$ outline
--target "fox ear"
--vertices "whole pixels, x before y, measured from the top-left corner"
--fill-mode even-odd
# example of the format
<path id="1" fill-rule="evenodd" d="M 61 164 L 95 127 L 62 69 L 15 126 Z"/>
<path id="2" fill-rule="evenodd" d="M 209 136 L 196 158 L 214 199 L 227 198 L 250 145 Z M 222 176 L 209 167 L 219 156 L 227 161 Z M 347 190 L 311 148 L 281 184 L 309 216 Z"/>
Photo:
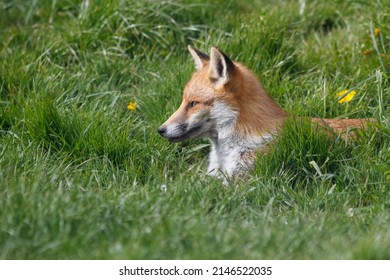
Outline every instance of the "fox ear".
<path id="1" fill-rule="evenodd" d="M 193 46 L 189 45 L 188 44 L 188 49 L 193 58 L 195 63 L 195 67 L 197 70 L 201 70 L 203 68 L 204 64 L 205 61 L 209 61 L 210 60 L 209 56 L 194 48 Z"/>
<path id="2" fill-rule="evenodd" d="M 232 74 L 234 68 L 234 64 L 233 63 L 224 53 L 217 48 L 212 46 L 210 56 L 210 77 L 209 77 L 212 82 L 217 85 L 221 85 L 225 84 L 229 81 Z"/>

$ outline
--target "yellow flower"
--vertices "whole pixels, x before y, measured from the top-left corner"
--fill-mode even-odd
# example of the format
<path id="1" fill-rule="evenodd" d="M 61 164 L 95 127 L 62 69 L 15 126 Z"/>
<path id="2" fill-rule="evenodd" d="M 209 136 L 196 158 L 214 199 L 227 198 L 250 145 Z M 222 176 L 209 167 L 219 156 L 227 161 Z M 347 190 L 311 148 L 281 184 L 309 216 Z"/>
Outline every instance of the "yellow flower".
<path id="1" fill-rule="evenodd" d="M 339 104 L 346 103 L 350 102 L 354 97 L 356 95 L 356 91 L 353 90 L 349 92 L 350 91 L 348 90 L 344 90 L 342 91 L 341 91 L 336 94 L 340 98 L 338 101 Z M 348 91 L 349 93 L 347 94 Z"/>
<path id="2" fill-rule="evenodd" d="M 131 111 L 136 109 L 137 103 L 132 101 L 132 102 L 129 103 L 127 107 L 127 109 Z"/>
<path id="3" fill-rule="evenodd" d="M 377 36 L 380 34 L 380 29 L 379 28 L 375 28 L 374 31 L 374 35 Z"/>

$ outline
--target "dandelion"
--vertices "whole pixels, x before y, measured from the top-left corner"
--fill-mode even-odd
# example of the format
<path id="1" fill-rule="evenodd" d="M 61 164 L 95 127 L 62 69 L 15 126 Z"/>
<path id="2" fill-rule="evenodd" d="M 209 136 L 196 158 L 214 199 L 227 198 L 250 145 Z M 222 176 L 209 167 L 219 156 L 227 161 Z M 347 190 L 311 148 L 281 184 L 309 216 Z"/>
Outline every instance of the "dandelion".
<path id="1" fill-rule="evenodd" d="M 132 101 L 132 102 L 129 103 L 127 107 L 128 110 L 132 111 L 136 109 L 137 105 L 137 103 Z"/>
<path id="2" fill-rule="evenodd" d="M 375 28 L 374 31 L 374 35 L 377 36 L 380 34 L 380 29 L 379 28 Z"/>
<path id="3" fill-rule="evenodd" d="M 336 96 L 340 98 L 338 101 L 339 104 L 346 103 L 350 102 L 354 97 L 356 95 L 356 91 L 352 90 L 353 91 L 345 90 L 344 90 L 337 93 Z M 346 93 L 349 92 L 348 94 Z"/>
<path id="4" fill-rule="evenodd" d="M 368 55 L 371 54 L 372 51 L 368 49 L 367 49 L 362 52 L 364 55 Z"/>

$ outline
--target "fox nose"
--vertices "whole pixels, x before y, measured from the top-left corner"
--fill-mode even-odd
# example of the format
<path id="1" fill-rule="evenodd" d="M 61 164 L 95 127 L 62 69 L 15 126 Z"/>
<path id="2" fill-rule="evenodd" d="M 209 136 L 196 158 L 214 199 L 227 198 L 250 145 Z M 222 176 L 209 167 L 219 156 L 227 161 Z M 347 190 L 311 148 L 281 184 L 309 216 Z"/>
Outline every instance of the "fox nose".
<path id="1" fill-rule="evenodd" d="M 162 136 L 165 134 L 166 130 L 166 128 L 162 126 L 158 128 L 158 133 Z"/>

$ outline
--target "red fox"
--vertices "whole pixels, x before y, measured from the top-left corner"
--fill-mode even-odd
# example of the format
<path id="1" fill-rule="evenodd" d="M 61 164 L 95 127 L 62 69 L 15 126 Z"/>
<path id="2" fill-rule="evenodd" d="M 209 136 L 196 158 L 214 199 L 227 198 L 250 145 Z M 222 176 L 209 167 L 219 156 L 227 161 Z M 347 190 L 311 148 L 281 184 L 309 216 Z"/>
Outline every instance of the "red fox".
<path id="1" fill-rule="evenodd" d="M 288 116 L 283 110 L 266 92 L 254 74 L 243 65 L 231 59 L 216 47 L 211 48 L 210 57 L 191 46 L 187 46 L 194 60 L 196 71 L 184 89 L 181 105 L 175 113 L 163 124 L 158 129 L 159 134 L 172 142 L 178 142 L 194 138 L 204 137 L 211 139 L 211 149 L 209 160 L 208 173 L 213 176 L 231 178 L 241 177 L 254 166 L 257 152 L 266 149 L 267 145 L 278 135 L 279 129 Z M 366 121 L 359 119 L 342 120 L 338 119 L 321 119 L 315 118 L 311 120 L 321 125 L 330 127 L 337 132 L 345 131 L 349 127 L 360 128 L 366 126 Z"/>

